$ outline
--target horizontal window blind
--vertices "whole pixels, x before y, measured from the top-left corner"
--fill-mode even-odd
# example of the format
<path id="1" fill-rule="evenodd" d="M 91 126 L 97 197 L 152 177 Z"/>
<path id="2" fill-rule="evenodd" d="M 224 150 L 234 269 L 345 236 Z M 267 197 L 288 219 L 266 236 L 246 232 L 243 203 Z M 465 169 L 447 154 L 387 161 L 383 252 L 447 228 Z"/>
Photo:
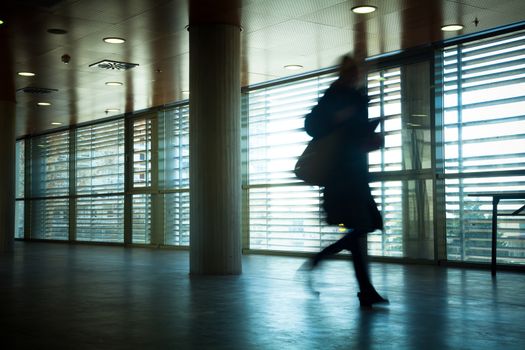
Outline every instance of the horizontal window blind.
<path id="1" fill-rule="evenodd" d="M 320 188 L 300 185 L 292 171 L 296 161 L 310 138 L 303 130 L 304 117 L 317 102 L 327 88 L 337 78 L 333 73 L 290 83 L 252 91 L 248 95 L 248 182 L 250 249 L 315 252 L 339 238 L 344 229 L 325 225 Z M 400 67 L 369 74 L 368 78 L 369 104 L 369 118 L 384 117 L 377 131 L 385 135 L 385 148 L 369 155 L 370 170 L 376 172 L 402 170 L 401 75 Z M 373 184 L 373 194 L 385 218 L 385 230 L 369 234 L 369 250 L 371 254 L 386 256 L 402 256 L 403 209 L 401 191 L 401 182 L 390 181 Z"/>
<path id="2" fill-rule="evenodd" d="M 512 191 L 525 191 L 524 176 L 516 176 L 516 171 L 525 173 L 525 31 L 512 33 L 446 48 L 443 52 L 444 82 L 444 134 L 445 173 L 452 175 L 446 182 L 447 247 L 449 259 L 456 260 L 489 262 L 490 254 L 491 207 L 489 198 L 472 198 L 469 194 L 478 192 Z M 498 226 L 498 258 L 501 262 L 525 264 L 525 242 L 523 235 L 524 222 L 522 217 L 509 216 L 500 218 Z M 520 204 L 519 201 L 505 201 L 500 204 L 501 211 L 507 213 Z M 482 173 L 488 171 L 499 171 L 501 176 L 473 177 L 472 173 Z"/>
<path id="3" fill-rule="evenodd" d="M 152 145 L 151 141 L 152 133 L 152 121 L 148 118 L 141 118 L 133 121 L 133 187 L 137 188 L 142 187 L 151 187 L 152 183 L 152 174 L 151 149 Z"/>
<path id="4" fill-rule="evenodd" d="M 24 185 L 25 187 L 25 141 L 21 140 L 16 142 L 15 155 L 15 174 L 16 178 L 15 187 L 15 198 L 24 198 L 25 196 Z"/>
<path id="5" fill-rule="evenodd" d="M 124 220 L 124 194 L 115 196 L 115 193 L 123 193 L 124 189 L 124 119 L 82 127 L 76 130 L 76 194 L 84 196 L 76 199 L 76 238 L 80 241 L 115 242 L 123 242 Z"/>
<path id="6" fill-rule="evenodd" d="M 41 199 L 31 201 L 31 238 L 61 240 L 67 240 L 69 233 L 69 198 L 52 198 L 56 196 L 69 196 L 69 131 L 37 136 L 31 140 L 31 196 Z"/>
<path id="7" fill-rule="evenodd" d="M 478 262 L 490 262 L 491 256 L 492 206 L 492 197 L 470 196 L 474 193 L 516 191 L 523 191 L 525 187 L 525 176 L 509 176 L 507 177 L 469 178 L 447 179 L 446 184 L 447 247 L 448 259 Z M 499 263 L 518 264 L 525 264 L 525 216 L 498 216 L 497 239 L 497 259 Z M 525 204 L 523 200 L 501 200 L 498 206 L 498 214 L 510 214 Z"/>
<path id="8" fill-rule="evenodd" d="M 122 243 L 124 240 L 124 196 L 103 196 L 99 197 L 84 197 L 78 198 L 76 203 L 77 215 L 77 229 L 76 233 L 78 241 L 109 242 Z"/>
<path id="9" fill-rule="evenodd" d="M 76 134 L 76 190 L 77 194 L 96 194 L 124 192 L 124 120 L 118 120 L 107 123 L 103 123 L 77 129 Z"/>
<path id="10" fill-rule="evenodd" d="M 69 194 L 69 132 L 65 131 L 36 137 L 32 139 L 31 144 L 31 197 L 37 197 L 63 196 Z"/>
<path id="11" fill-rule="evenodd" d="M 138 195 L 132 195 L 132 242 L 139 244 L 147 244 L 151 243 L 151 194 L 140 194 Z"/>
<path id="12" fill-rule="evenodd" d="M 180 189 L 189 187 L 189 105 L 186 104 L 169 108 L 160 112 L 158 116 L 159 118 L 159 172 L 161 177 L 159 183 L 160 189 Z"/>
<path id="13" fill-rule="evenodd" d="M 63 240 L 68 240 L 69 236 L 69 199 L 52 199 L 30 200 L 31 215 L 31 238 L 36 239 Z"/>
<path id="14" fill-rule="evenodd" d="M 304 117 L 311 109 L 329 86 L 337 77 L 331 73 L 290 83 L 253 90 L 248 93 L 246 110 L 248 115 L 247 170 L 247 178 L 249 217 L 249 249 L 283 251 L 314 252 L 342 236 L 338 228 L 326 226 L 324 222 L 324 214 L 321 208 L 321 193 L 318 187 L 300 185 L 293 172 L 294 165 L 310 138 L 304 131 Z"/>
<path id="15" fill-rule="evenodd" d="M 403 250 L 403 245 L 402 238 L 404 226 L 403 222 L 402 181 L 387 181 L 383 182 L 375 182 L 370 184 L 371 190 L 383 218 L 384 224 L 384 231 L 377 230 L 368 234 L 368 247 L 370 255 L 381 256 L 402 256 Z"/>
<path id="16" fill-rule="evenodd" d="M 169 108 L 159 113 L 159 172 L 160 176 L 159 187 L 164 193 L 164 241 L 166 245 L 189 246 L 190 223 L 189 168 L 189 104 L 185 104 Z"/>
<path id="17" fill-rule="evenodd" d="M 369 118 L 384 118 L 375 132 L 380 132 L 383 136 L 385 141 L 384 148 L 369 153 L 369 168 L 371 172 L 397 171 L 402 169 L 402 134 L 401 105 L 401 69 L 397 67 L 369 74 L 368 79 L 369 113 Z"/>
<path id="18" fill-rule="evenodd" d="M 24 188 L 25 184 L 25 140 L 21 140 L 16 142 L 15 157 L 16 161 L 15 166 L 15 197 L 18 199 L 24 198 L 25 194 Z M 22 200 L 17 200 L 15 207 L 15 219 L 14 230 L 15 238 L 24 238 L 24 201 Z"/>
<path id="19" fill-rule="evenodd" d="M 521 32 L 452 47 L 444 50 L 444 108 L 445 172 L 450 173 L 459 173 L 484 171 L 525 169 L 525 32 Z"/>
<path id="20" fill-rule="evenodd" d="M 166 245 L 189 246 L 190 240 L 190 199 L 189 190 L 182 190 L 181 192 L 167 193 L 164 196 L 164 240 Z"/>

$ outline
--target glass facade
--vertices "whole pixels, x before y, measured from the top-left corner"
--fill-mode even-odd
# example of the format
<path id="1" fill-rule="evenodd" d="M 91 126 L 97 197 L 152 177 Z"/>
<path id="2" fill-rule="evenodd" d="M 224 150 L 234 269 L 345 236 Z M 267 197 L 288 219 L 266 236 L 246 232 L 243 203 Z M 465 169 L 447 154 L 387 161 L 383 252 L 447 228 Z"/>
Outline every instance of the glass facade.
<path id="1" fill-rule="evenodd" d="M 521 191 L 525 189 L 525 33 L 523 31 L 449 47 L 443 51 L 443 104 L 444 170 L 446 177 L 446 199 L 447 257 L 451 260 L 486 262 L 490 261 L 491 239 L 492 198 L 481 196 L 485 193 Z M 523 216 L 501 216 L 498 223 L 498 262 L 525 264 L 525 221 Z M 500 203 L 498 212 L 502 214 L 512 213 L 523 205 L 524 200 L 505 200 Z"/>
<path id="2" fill-rule="evenodd" d="M 376 256 L 485 262 L 490 261 L 491 198 L 482 195 L 491 192 L 525 191 L 525 31 L 519 31 L 498 36 L 451 45 L 401 64 L 383 64 L 368 74 L 369 118 L 382 118 L 377 130 L 385 139 L 385 148 L 368 154 L 372 193 L 384 218 L 385 228 L 369 234 L 369 253 Z M 17 142 L 17 167 L 15 236 L 22 238 L 188 246 L 190 225 L 189 200 L 189 104 L 184 103 L 139 115 L 24 139 Z M 253 250 L 297 252 L 315 252 L 342 236 L 342 228 L 325 226 L 320 188 L 303 185 L 293 174 L 293 166 L 310 139 L 303 129 L 304 117 L 336 78 L 336 73 L 325 73 L 249 88 L 243 94 L 243 247 Z M 498 262 L 510 264 L 525 264 L 525 221 L 522 216 L 501 215 L 498 226 Z M 510 214 L 524 204 L 522 200 L 503 200 L 498 207 L 501 214 Z"/>

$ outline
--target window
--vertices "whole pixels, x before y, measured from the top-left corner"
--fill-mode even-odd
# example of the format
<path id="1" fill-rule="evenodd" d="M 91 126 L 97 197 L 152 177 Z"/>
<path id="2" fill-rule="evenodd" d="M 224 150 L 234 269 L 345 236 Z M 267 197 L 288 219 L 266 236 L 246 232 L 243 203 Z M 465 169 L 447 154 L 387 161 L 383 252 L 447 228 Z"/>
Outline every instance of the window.
<path id="1" fill-rule="evenodd" d="M 16 181 L 15 186 L 15 195 L 16 199 L 15 210 L 15 225 L 14 230 L 15 238 L 24 238 L 24 231 L 25 227 L 24 222 L 24 205 L 25 203 L 23 199 L 25 195 L 24 187 L 25 185 L 25 140 L 21 140 L 16 142 L 16 150 L 15 177 Z"/>
<path id="2" fill-rule="evenodd" d="M 295 82 L 253 90 L 248 93 L 247 116 L 248 130 L 247 159 L 247 183 L 243 186 L 247 189 L 249 221 L 249 249 L 314 252 L 341 236 L 336 228 L 326 226 L 323 221 L 323 213 L 320 208 L 321 194 L 319 188 L 302 185 L 293 173 L 294 165 L 310 138 L 303 130 L 304 118 L 330 84 L 336 78 L 334 74 L 325 74 L 318 77 L 305 79 Z"/>
<path id="3" fill-rule="evenodd" d="M 124 218 L 124 120 L 111 121 L 113 122 L 102 123 L 76 129 L 76 194 L 80 196 L 76 200 L 76 237 L 78 241 L 123 242 Z"/>
<path id="4" fill-rule="evenodd" d="M 34 199 L 30 201 L 31 211 L 31 238 L 67 240 L 69 233 L 69 193 L 69 132 L 65 131 L 36 137 L 31 140 L 31 195 Z"/>
<path id="5" fill-rule="evenodd" d="M 134 188 L 145 187 L 152 187 L 152 181 L 152 120 L 149 118 L 141 118 L 133 121 L 133 184 Z"/>
<path id="6" fill-rule="evenodd" d="M 303 130 L 304 117 L 316 103 L 330 84 L 336 78 L 334 74 L 326 74 L 316 77 L 253 90 L 248 93 L 247 114 L 248 133 L 247 150 L 247 177 L 245 187 L 247 192 L 249 239 L 251 249 L 311 252 L 317 251 L 340 237 L 340 228 L 326 226 L 321 207 L 321 191 L 316 187 L 309 187 L 299 183 L 292 171 L 296 161 L 310 138 Z M 369 166 L 375 180 L 370 186 L 384 220 L 384 230 L 369 234 L 369 252 L 374 255 L 387 256 L 400 256 L 432 259 L 433 252 L 432 205 L 432 184 L 430 94 L 430 65 L 427 60 L 371 72 L 368 77 L 369 118 L 382 118 L 377 130 L 385 139 L 385 148 L 369 154 Z"/>
<path id="7" fill-rule="evenodd" d="M 450 260 L 489 262 L 490 258 L 491 236 L 491 197 L 469 197 L 473 193 L 508 191 L 523 191 L 525 185 L 525 32 L 521 31 L 449 47 L 443 51 L 443 76 L 444 84 L 443 99 L 444 171 L 446 175 L 447 252 Z M 498 262 L 525 264 L 525 221 L 523 216 L 506 216 L 499 219 L 498 228 Z M 509 213 L 523 205 L 523 201 L 507 200 L 499 204 L 499 213 Z"/>
<path id="8" fill-rule="evenodd" d="M 163 110 L 159 115 L 159 176 L 159 188 L 164 197 L 163 208 L 164 243 L 170 245 L 189 246 L 190 205 L 189 200 L 189 105 L 184 104 Z"/>

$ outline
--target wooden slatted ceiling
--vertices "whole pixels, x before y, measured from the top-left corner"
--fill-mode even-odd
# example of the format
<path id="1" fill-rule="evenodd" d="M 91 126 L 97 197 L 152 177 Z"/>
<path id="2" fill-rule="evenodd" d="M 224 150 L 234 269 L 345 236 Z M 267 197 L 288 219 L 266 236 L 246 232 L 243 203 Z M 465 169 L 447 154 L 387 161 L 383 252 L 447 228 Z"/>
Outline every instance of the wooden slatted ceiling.
<path id="1" fill-rule="evenodd" d="M 33 71 L 38 75 L 31 78 L 15 77 L 16 89 L 33 86 L 59 89 L 57 93 L 46 96 L 37 96 L 17 93 L 17 135 L 35 134 L 52 128 L 51 122 L 59 121 L 66 125 L 95 120 L 107 116 L 104 111 L 108 108 L 119 108 L 121 113 L 139 110 L 187 98 L 189 83 L 189 35 L 185 28 L 188 23 L 189 9 L 188 0 L 30 0 L 22 1 L 4 0 L 0 5 L 0 18 L 6 22 L 0 30 L 7 30 L 11 43 L 9 50 L 14 58 L 12 71 Z M 401 49 L 525 20 L 525 1 L 519 0 L 310 0 L 232 0 L 229 4 L 221 3 L 222 8 L 217 10 L 223 18 L 234 18 L 238 15 L 242 28 L 242 86 L 297 74 L 282 67 L 287 64 L 300 64 L 308 71 L 332 66 L 337 63 L 339 56 L 362 46 L 369 56 Z M 141 64 L 137 68 L 123 72 L 96 70 L 88 65 L 104 58 Z M 379 11 L 368 15 L 356 15 L 350 11 L 351 7 L 365 3 L 377 6 Z M 461 33 L 444 33 L 440 31 L 440 25 L 459 21 L 466 27 Z M 128 39 L 124 45 L 110 45 L 102 42 L 102 37 L 117 36 Z M 63 28 L 69 32 L 64 35 L 53 35 L 46 32 L 50 28 Z M 105 81 L 121 81 L 125 85 L 120 87 L 105 87 Z M 53 106 L 39 108 L 35 103 L 41 100 L 49 100 Z M 72 60 L 67 66 L 59 58 L 64 54 L 69 54 Z M 199 16 L 210 15 L 208 11 L 193 11 Z M 210 0 L 193 0 L 210 6 Z M 477 27 L 473 22 L 476 16 L 480 21 Z"/>

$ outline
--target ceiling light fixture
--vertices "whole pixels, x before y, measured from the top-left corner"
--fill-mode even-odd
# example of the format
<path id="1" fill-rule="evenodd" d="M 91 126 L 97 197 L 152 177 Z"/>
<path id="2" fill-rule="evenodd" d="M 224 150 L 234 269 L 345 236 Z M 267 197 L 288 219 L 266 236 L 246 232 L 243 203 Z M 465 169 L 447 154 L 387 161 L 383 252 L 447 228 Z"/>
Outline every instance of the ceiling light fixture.
<path id="1" fill-rule="evenodd" d="M 125 42 L 126 40 L 122 38 L 116 37 L 105 37 L 107 38 L 103 38 L 103 41 L 107 43 L 114 44 L 121 44 Z"/>
<path id="2" fill-rule="evenodd" d="M 351 11 L 358 14 L 366 14 L 374 12 L 377 10 L 377 7 L 370 5 L 361 5 L 363 6 L 358 6 L 351 8 Z"/>
<path id="3" fill-rule="evenodd" d="M 48 102 L 38 102 L 37 105 L 42 106 L 49 106 L 52 104 Z"/>
<path id="4" fill-rule="evenodd" d="M 60 122 L 51 122 L 51 125 L 58 125 L 56 126 L 61 125 L 63 124 Z"/>
<path id="5" fill-rule="evenodd" d="M 296 64 L 292 64 L 290 65 L 285 65 L 284 68 L 288 70 L 299 70 L 303 68 L 303 66 L 301 65 Z"/>
<path id="6" fill-rule="evenodd" d="M 441 30 L 444 31 L 458 31 L 463 29 L 464 27 L 463 25 L 459 24 L 449 24 L 441 27 Z"/>
<path id="7" fill-rule="evenodd" d="M 113 108 L 109 108 L 108 110 L 107 108 L 105 112 L 108 113 L 116 113 L 120 112 L 120 109 Z"/>
<path id="8" fill-rule="evenodd" d="M 0 25 L 4 24 L 4 21 L 0 19 Z"/>
<path id="9" fill-rule="evenodd" d="M 20 76 L 30 77 L 35 76 L 35 73 L 29 72 L 18 72 L 17 74 Z"/>
<path id="10" fill-rule="evenodd" d="M 124 84 L 120 82 L 106 82 L 105 85 L 110 86 L 121 86 Z"/>

